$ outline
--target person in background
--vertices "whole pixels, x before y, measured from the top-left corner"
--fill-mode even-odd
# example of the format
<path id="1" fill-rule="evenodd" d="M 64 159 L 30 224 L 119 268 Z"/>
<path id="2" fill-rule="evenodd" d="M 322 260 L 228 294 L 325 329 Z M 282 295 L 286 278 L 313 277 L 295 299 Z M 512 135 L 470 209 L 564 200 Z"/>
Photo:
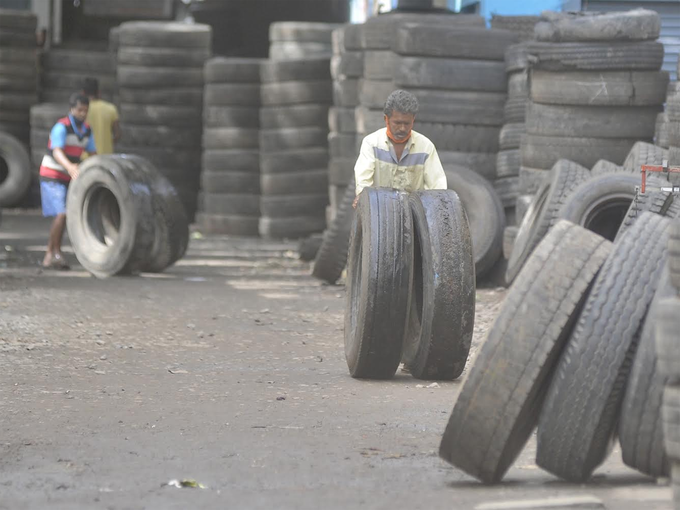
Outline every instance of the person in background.
<path id="1" fill-rule="evenodd" d="M 43 268 L 62 269 L 70 269 L 61 251 L 62 239 L 66 224 L 66 197 L 70 181 L 78 177 L 81 159 L 84 152 L 93 155 L 97 153 L 95 141 L 90 127 L 86 121 L 89 107 L 89 100 L 87 96 L 77 93 L 72 95 L 69 102 L 70 110 L 68 115 L 58 120 L 50 133 L 47 150 L 40 167 L 40 180 L 42 208 L 44 217 L 54 217 L 50 230 L 48 245 L 43 262 Z"/>
<path id="2" fill-rule="evenodd" d="M 121 138 L 121 132 L 119 122 L 119 116 L 116 106 L 100 98 L 99 83 L 97 79 L 93 78 L 86 78 L 83 83 L 83 94 L 87 96 L 90 102 L 87 120 L 93 131 L 96 146 L 99 154 L 110 154 L 114 152 L 114 144 Z"/>

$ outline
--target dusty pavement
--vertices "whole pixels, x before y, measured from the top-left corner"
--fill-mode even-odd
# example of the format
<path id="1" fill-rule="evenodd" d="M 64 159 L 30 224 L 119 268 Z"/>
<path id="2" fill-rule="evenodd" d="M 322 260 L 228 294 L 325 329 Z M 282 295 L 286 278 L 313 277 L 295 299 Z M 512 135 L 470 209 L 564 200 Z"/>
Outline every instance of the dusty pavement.
<path id="1" fill-rule="evenodd" d="M 187 258 L 163 275 L 96 280 L 77 267 L 65 274 L 38 270 L 46 222 L 34 214 L 4 214 L 0 237 L 0 508 L 5 509 L 280 509 L 423 508 L 434 509 L 472 509 L 479 503 L 589 494 L 604 500 L 607 509 L 670 509 L 670 489 L 623 467 L 618 449 L 590 485 L 570 486 L 537 469 L 533 462 L 534 446 L 529 445 L 502 485 L 484 487 L 438 459 L 436 450 L 460 383 L 441 383 L 433 389 L 403 373 L 388 382 L 357 381 L 348 377 L 342 345 L 343 288 L 324 286 L 309 277 L 309 265 L 296 261 L 293 244 L 219 238 L 194 240 Z M 482 288 L 478 293 L 478 318 L 474 342 L 479 343 L 503 296 L 503 291 Z M 192 478 L 208 486 L 203 490 L 161 486 L 165 481 Z"/>

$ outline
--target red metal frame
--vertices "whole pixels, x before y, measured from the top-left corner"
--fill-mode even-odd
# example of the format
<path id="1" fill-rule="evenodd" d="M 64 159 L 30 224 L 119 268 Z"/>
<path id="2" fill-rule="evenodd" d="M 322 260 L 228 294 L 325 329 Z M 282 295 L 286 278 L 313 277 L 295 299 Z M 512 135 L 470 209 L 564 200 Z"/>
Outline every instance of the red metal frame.
<path id="1" fill-rule="evenodd" d="M 644 194 L 646 189 L 646 182 L 647 172 L 668 173 L 680 173 L 680 167 L 672 167 L 660 165 L 642 165 L 641 168 L 642 179 L 641 184 L 641 193 Z"/>

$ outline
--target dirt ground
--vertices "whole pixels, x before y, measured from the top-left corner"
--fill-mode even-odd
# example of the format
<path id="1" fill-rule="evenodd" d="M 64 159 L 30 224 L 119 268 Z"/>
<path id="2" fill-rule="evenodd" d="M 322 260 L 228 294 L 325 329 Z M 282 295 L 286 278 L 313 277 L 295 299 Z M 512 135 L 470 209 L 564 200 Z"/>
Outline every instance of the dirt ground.
<path id="1" fill-rule="evenodd" d="M 437 458 L 439 441 L 461 382 L 440 383 L 431 387 L 402 372 L 389 382 L 358 381 L 348 377 L 343 348 L 343 286 L 324 286 L 310 277 L 310 266 L 297 260 L 293 244 L 224 238 L 193 239 L 188 256 L 165 274 L 96 280 L 76 265 L 70 272 L 42 272 L 39 268 L 48 223 L 34 213 L 4 213 L 0 235 L 0 509 L 303 509 L 395 508 L 472 509 L 484 503 L 591 494 L 602 501 L 608 510 L 671 509 L 670 489 L 623 466 L 618 448 L 588 485 L 568 485 L 539 470 L 534 463 L 535 443 L 530 443 L 502 485 L 485 487 Z M 474 343 L 478 346 L 502 301 L 504 289 L 479 289 Z M 166 484 L 173 480 L 192 479 L 206 485 L 206 489 L 180 489 Z"/>

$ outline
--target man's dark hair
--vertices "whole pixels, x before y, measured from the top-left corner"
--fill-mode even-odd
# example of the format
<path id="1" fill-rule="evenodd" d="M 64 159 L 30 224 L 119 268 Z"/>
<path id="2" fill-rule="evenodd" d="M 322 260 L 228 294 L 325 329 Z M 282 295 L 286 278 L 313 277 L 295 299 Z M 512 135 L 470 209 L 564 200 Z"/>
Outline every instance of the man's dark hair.
<path id="1" fill-rule="evenodd" d="M 384 113 L 387 117 L 391 117 L 394 111 L 406 114 L 411 114 L 415 115 L 418 113 L 419 105 L 417 98 L 411 93 L 404 90 L 394 90 L 388 97 L 385 103 L 384 109 Z"/>
<path id="2" fill-rule="evenodd" d="M 88 97 L 85 95 L 81 93 L 75 93 L 70 96 L 69 103 L 70 108 L 73 108 L 77 106 L 77 104 L 89 105 L 90 101 Z"/>
<path id="3" fill-rule="evenodd" d="M 90 96 L 97 96 L 99 91 L 99 82 L 96 78 L 88 77 L 83 80 L 83 86 L 82 88 L 85 95 Z"/>

